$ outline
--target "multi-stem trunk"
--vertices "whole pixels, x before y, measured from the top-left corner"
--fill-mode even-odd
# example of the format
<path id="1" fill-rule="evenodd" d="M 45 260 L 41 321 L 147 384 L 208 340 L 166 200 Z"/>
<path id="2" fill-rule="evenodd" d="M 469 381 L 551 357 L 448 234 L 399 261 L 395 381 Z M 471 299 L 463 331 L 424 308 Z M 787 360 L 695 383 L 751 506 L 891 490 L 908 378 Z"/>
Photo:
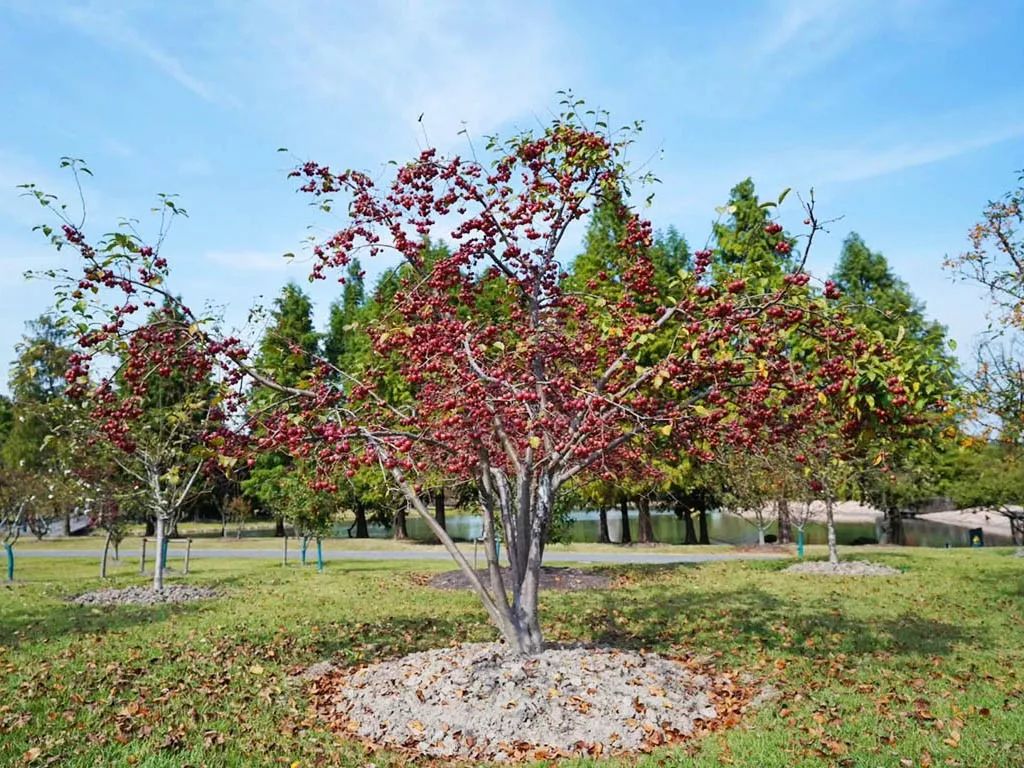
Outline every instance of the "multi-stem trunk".
<path id="1" fill-rule="evenodd" d="M 394 520 L 393 537 L 397 540 L 404 540 L 409 538 L 406 523 L 407 512 L 405 503 L 401 503 L 396 508 L 394 514 Z"/>
<path id="2" fill-rule="evenodd" d="M 392 473 L 409 504 L 455 560 L 480 598 L 490 618 L 511 650 L 521 654 L 540 653 L 544 646 L 538 611 L 538 595 L 545 538 L 549 528 L 558 486 L 552 474 L 534 472 L 529 459 L 515 478 L 508 478 L 502 470 L 491 469 L 485 454 L 481 459 L 477 481 L 484 529 L 482 539 L 488 570 L 482 575 L 476 571 L 446 531 L 440 526 L 423 500 L 405 480 L 400 470 L 393 469 Z M 500 567 L 497 548 L 499 528 L 509 564 L 507 570 Z"/>
<path id="3" fill-rule="evenodd" d="M 693 521 L 692 510 L 687 506 L 681 502 L 677 502 L 674 510 L 677 517 L 681 518 L 684 524 L 684 539 L 683 544 L 688 545 L 693 545 L 697 544 L 697 537 Z"/>
<path id="4" fill-rule="evenodd" d="M 648 497 L 644 496 L 640 496 L 637 500 L 638 518 L 638 543 L 653 543 L 656 541 L 653 528 L 653 524 L 650 509 L 650 501 Z"/>

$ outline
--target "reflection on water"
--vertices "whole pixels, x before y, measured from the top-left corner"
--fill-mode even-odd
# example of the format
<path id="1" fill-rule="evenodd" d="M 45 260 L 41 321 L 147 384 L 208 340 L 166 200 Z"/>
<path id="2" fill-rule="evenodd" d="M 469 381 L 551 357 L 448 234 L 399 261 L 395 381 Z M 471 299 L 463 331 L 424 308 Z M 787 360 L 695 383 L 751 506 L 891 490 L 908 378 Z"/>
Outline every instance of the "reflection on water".
<path id="1" fill-rule="evenodd" d="M 905 544 L 910 546 L 953 547 L 969 546 L 968 529 L 933 521 L 908 519 L 903 521 Z M 757 544 L 757 530 L 741 518 L 723 513 L 713 512 L 708 515 L 709 535 L 713 543 L 743 544 Z M 652 511 L 652 520 L 656 539 L 663 543 L 682 543 L 685 532 L 683 522 L 673 514 Z M 599 528 L 597 511 L 580 511 L 572 514 L 573 520 L 569 534 L 572 542 L 597 542 Z M 881 531 L 876 522 L 841 522 L 836 524 L 838 544 L 850 544 L 859 538 L 879 539 Z M 457 540 L 470 540 L 482 536 L 482 521 L 477 515 L 448 515 L 447 530 Z M 427 542 L 433 538 L 425 523 L 416 516 L 407 518 L 407 527 L 410 538 Z M 812 523 L 807 526 L 805 533 L 807 544 L 826 544 L 826 532 L 824 524 Z M 608 512 L 609 533 L 613 542 L 621 539 L 621 519 L 618 510 Z M 1012 545 L 1010 538 L 986 534 L 985 540 L 988 545 Z M 390 536 L 390 531 L 382 526 L 370 526 L 371 537 L 382 538 Z M 630 523 L 634 540 L 636 536 L 635 511 L 631 511 Z M 337 526 L 335 536 L 345 537 L 347 526 Z M 768 533 L 776 533 L 774 526 Z M 695 527 L 698 519 L 694 516 Z"/>

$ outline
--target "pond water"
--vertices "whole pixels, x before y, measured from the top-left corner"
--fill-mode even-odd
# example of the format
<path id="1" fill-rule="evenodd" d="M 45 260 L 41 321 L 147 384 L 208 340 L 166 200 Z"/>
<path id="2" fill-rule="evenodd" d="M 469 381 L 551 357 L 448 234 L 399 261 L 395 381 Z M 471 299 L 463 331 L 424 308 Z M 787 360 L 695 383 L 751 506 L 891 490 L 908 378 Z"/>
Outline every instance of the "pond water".
<path id="1" fill-rule="evenodd" d="M 969 546 L 968 528 L 925 520 L 907 519 L 903 521 L 905 545 L 938 547 L 951 546 Z M 713 512 L 708 515 L 709 536 L 713 543 L 738 544 L 756 544 L 758 538 L 756 528 L 739 517 L 719 512 Z M 656 539 L 663 543 L 682 543 L 685 533 L 683 521 L 670 512 L 652 511 L 652 521 Z M 568 538 L 574 542 L 597 542 L 599 526 L 597 511 L 579 511 L 573 513 Z M 470 540 L 482 536 L 482 519 L 477 515 L 449 515 L 446 520 L 448 532 L 457 540 Z M 849 544 L 858 539 L 866 538 L 879 539 L 881 534 L 880 525 L 870 522 L 841 522 L 836 524 L 838 544 Z M 425 542 L 434 539 L 426 524 L 414 514 L 407 518 L 407 529 L 411 538 Z M 827 541 L 824 524 L 810 523 L 805 530 L 805 541 L 810 544 L 823 544 Z M 609 534 L 613 542 L 621 540 L 621 518 L 618 510 L 611 510 L 608 515 Z M 1010 538 L 986 534 L 985 543 L 991 546 L 1012 545 Z M 370 537 L 384 538 L 391 536 L 391 530 L 381 526 L 370 526 Z M 630 525 L 634 540 L 637 532 L 635 510 L 630 510 Z M 347 537 L 347 524 L 336 527 L 335 536 Z M 696 528 L 698 518 L 695 514 L 694 523 Z M 768 533 L 776 533 L 774 526 Z"/>

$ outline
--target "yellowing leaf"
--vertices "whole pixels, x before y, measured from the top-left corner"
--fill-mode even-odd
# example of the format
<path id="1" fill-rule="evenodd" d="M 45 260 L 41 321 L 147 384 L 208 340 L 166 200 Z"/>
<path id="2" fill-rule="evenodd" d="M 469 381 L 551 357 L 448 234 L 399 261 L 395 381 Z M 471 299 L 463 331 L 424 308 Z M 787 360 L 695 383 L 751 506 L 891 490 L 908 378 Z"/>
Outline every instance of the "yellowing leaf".
<path id="1" fill-rule="evenodd" d="M 529 443 L 530 447 L 534 449 L 538 449 L 541 444 L 541 438 L 535 435 L 531 435 L 529 439 Z"/>
<path id="2" fill-rule="evenodd" d="M 254 665 L 249 668 L 249 673 L 256 675 L 260 675 L 264 673 L 264 668 L 260 665 Z"/>

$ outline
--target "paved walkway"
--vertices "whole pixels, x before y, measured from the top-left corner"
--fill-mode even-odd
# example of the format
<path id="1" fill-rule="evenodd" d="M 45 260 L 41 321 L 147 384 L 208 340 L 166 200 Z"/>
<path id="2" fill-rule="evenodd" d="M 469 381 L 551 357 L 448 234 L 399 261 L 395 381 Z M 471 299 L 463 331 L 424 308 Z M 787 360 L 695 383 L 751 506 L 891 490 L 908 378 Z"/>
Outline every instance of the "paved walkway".
<path id="1" fill-rule="evenodd" d="M 693 554 L 668 554 L 631 552 L 550 552 L 545 555 L 545 562 L 597 563 L 616 564 L 656 564 L 701 563 L 740 560 L 762 560 L 785 559 L 786 555 L 750 552 Z M 451 560 L 451 556 L 443 551 L 387 550 L 382 551 L 364 550 L 350 550 L 332 551 L 324 550 L 324 560 L 415 561 L 442 561 Z M 220 549 L 192 548 L 191 559 L 213 558 L 218 559 L 255 559 L 278 560 L 283 559 L 283 551 L 279 549 Z M 18 558 L 102 558 L 102 550 L 52 550 L 28 549 L 19 551 L 15 549 Z M 172 561 L 184 556 L 175 546 L 170 553 Z M 289 547 L 289 560 L 298 559 L 298 548 Z M 470 560 L 473 556 L 472 551 L 463 552 Z M 131 554 L 121 553 L 131 559 Z M 483 563 L 482 553 L 478 559 Z"/>

